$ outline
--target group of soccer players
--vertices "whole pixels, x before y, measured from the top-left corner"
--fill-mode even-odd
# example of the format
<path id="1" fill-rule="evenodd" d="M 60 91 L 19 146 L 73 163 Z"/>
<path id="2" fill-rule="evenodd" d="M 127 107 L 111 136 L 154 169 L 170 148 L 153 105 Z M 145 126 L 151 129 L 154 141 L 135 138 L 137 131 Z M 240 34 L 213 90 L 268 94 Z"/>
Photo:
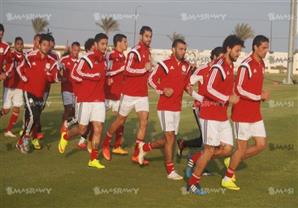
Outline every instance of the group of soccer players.
<path id="1" fill-rule="evenodd" d="M 135 139 L 135 147 L 131 158 L 132 162 L 142 165 L 148 165 L 149 161 L 144 156 L 154 149 L 162 149 L 164 153 L 164 160 L 168 179 L 177 180 L 184 179 L 174 168 L 173 152 L 178 132 L 184 91 L 194 98 L 194 112 L 201 134 L 193 143 L 202 148 L 188 159 L 186 172 L 188 192 L 200 195 L 207 194 L 199 184 L 201 177 L 210 160 L 222 157 L 227 168 L 226 173 L 221 183 L 223 187 L 233 190 L 241 189 L 236 184 L 235 172 L 240 162 L 258 154 L 266 147 L 266 133 L 260 110 L 261 102 L 269 99 L 269 93 L 263 90 L 263 81 L 265 70 L 264 60 L 269 48 L 269 39 L 262 35 L 256 36 L 253 41 L 251 54 L 239 66 L 236 77 L 234 75 L 234 63 L 240 55 L 245 42 L 235 35 L 226 37 L 221 47 L 216 47 L 211 53 L 211 61 L 207 65 L 197 66 L 188 62 L 186 57 L 187 45 L 183 39 L 173 40 L 171 56 L 154 66 L 150 52 L 150 48 L 153 32 L 149 26 L 143 26 L 140 30 L 139 42 L 125 55 L 128 45 L 127 36 L 117 33 L 113 38 L 113 49 L 108 52 L 108 36 L 102 32 L 84 42 L 85 53 L 80 57 L 81 43 L 73 42 L 68 52 L 60 58 L 54 51 L 55 40 L 51 34 L 38 34 L 34 37 L 32 50 L 24 51 L 24 44 L 21 37 L 16 37 L 13 48 L 3 41 L 4 27 L 0 23 L 0 63 L 1 69 L 0 80 L 3 80 L 4 87 L 3 106 L 1 112 L 1 117 L 12 111 L 8 126 L 4 131 L 4 136 L 17 137 L 11 131 L 17 120 L 21 105 L 25 106 L 22 131 L 15 147 L 23 153 L 27 153 L 34 149 L 41 149 L 40 141 L 43 137 L 40 118 L 50 91 L 51 83 L 60 82 L 64 108 L 60 129 L 61 135 L 58 145 L 58 151 L 63 155 L 70 140 L 78 136 L 81 137 L 78 146 L 83 149 L 87 149 L 90 155 L 88 166 L 101 169 L 106 167 L 98 160 L 100 148 L 104 159 L 109 161 L 113 158 L 110 153 L 127 155 L 128 153 L 122 146 L 125 122 L 133 109 L 137 113 L 139 124 Z M 163 134 L 162 138 L 145 142 L 149 113 L 148 84 L 154 89 L 159 97 L 157 107 L 157 112 Z M 115 116 L 103 139 L 101 139 L 106 112 L 111 109 Z M 230 104 L 232 108 L 232 120 L 234 128 L 234 137 L 227 110 Z M 181 151 L 190 141 L 179 140 L 178 145 Z M 237 147 L 233 148 L 233 137 L 237 140 Z M 254 145 L 247 144 L 250 138 L 254 139 Z M 115 135 L 114 145 L 110 144 Z M 195 90 L 197 84 L 198 91 Z"/>

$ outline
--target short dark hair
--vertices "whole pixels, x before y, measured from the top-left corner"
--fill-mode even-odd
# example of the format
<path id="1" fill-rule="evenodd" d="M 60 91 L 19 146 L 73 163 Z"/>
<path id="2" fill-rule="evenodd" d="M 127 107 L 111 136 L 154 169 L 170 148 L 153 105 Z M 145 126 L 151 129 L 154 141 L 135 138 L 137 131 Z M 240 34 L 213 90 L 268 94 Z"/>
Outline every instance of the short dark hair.
<path id="1" fill-rule="evenodd" d="M 86 52 L 87 51 L 91 49 L 95 42 L 96 41 L 92 38 L 90 38 L 85 42 L 84 47 Z"/>
<path id="2" fill-rule="evenodd" d="M 180 43 L 186 45 L 186 42 L 184 40 L 180 39 L 175 39 L 172 44 L 172 48 L 176 48 L 179 42 Z"/>
<path id="3" fill-rule="evenodd" d="M 121 42 L 122 40 L 128 38 L 123 34 L 117 34 L 115 35 L 114 35 L 113 39 L 113 43 L 115 47 L 117 46 L 117 42 Z"/>
<path id="4" fill-rule="evenodd" d="M 216 57 L 218 57 L 222 52 L 223 54 L 223 48 L 221 47 L 216 47 L 211 51 L 210 55 L 210 59 L 212 60 Z"/>
<path id="5" fill-rule="evenodd" d="M 264 42 L 268 42 L 269 44 L 269 40 L 266 36 L 262 35 L 257 35 L 253 40 L 252 47 L 253 52 L 254 50 L 254 46 L 260 47 L 259 46 Z"/>
<path id="6" fill-rule="evenodd" d="M 80 47 L 80 43 L 76 41 L 71 44 L 72 48 L 73 46 L 77 46 Z"/>
<path id="7" fill-rule="evenodd" d="M 151 32 L 152 34 L 152 28 L 148 26 L 142 26 L 142 28 L 140 30 L 139 34 L 142 35 L 147 31 Z"/>
<path id="8" fill-rule="evenodd" d="M 97 34 L 96 34 L 94 39 L 96 43 L 97 42 L 98 42 L 103 39 L 107 39 L 108 41 L 108 36 L 104 33 L 99 33 Z"/>
<path id="9" fill-rule="evenodd" d="M 227 52 L 227 48 L 231 48 L 231 50 L 234 46 L 239 45 L 242 47 L 246 47 L 244 45 L 244 41 L 242 39 L 235 35 L 230 35 L 226 37 L 223 43 L 223 53 L 226 53 Z"/>
<path id="10" fill-rule="evenodd" d="M 40 45 L 43 41 L 47 41 L 50 42 L 51 40 L 51 39 L 50 35 L 46 34 L 40 34 L 40 39 L 39 41 Z"/>
<path id="11" fill-rule="evenodd" d="M 50 41 L 54 42 L 55 44 L 55 39 L 53 35 L 49 34 L 48 34 Z"/>
<path id="12" fill-rule="evenodd" d="M 3 31 L 4 33 L 4 28 L 3 24 L 0 23 L 0 31 Z"/>
<path id="13" fill-rule="evenodd" d="M 40 38 L 41 36 L 42 35 L 38 33 L 34 35 L 34 41 L 36 38 Z"/>
<path id="14" fill-rule="evenodd" d="M 24 42 L 22 37 L 18 36 L 19 37 L 16 37 L 14 42 L 17 43 L 15 42 L 20 41 Z"/>

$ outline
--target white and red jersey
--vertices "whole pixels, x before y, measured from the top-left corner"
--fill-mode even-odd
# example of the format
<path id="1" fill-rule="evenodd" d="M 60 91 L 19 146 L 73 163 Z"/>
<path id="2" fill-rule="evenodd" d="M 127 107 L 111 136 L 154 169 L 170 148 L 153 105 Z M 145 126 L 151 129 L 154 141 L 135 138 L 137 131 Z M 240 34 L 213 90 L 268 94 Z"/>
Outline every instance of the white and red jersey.
<path id="1" fill-rule="evenodd" d="M 104 55 L 98 51 L 93 51 L 95 52 L 90 52 L 85 55 L 81 57 L 79 62 L 76 66 L 73 73 L 72 77 L 76 77 L 78 82 L 81 82 L 77 86 L 76 94 L 77 98 L 77 102 L 104 102 L 105 98 L 104 90 L 106 67 L 106 61 Z M 81 79 L 81 81 L 78 80 Z"/>
<path id="2" fill-rule="evenodd" d="M 200 66 L 197 70 L 196 68 L 195 72 L 191 75 L 201 76 L 202 82 L 199 81 L 198 84 L 198 94 L 202 96 L 204 96 L 204 92 L 206 89 L 207 88 L 203 86 L 206 85 L 208 78 L 211 67 L 211 63 Z M 199 100 L 194 100 L 194 102 L 193 106 L 196 108 L 200 108 L 201 102 L 197 101 Z"/>
<path id="3" fill-rule="evenodd" d="M 76 73 L 76 69 L 78 64 L 80 60 L 79 58 L 74 64 L 74 65 L 70 72 L 70 77 L 71 79 L 73 92 L 76 97 L 77 97 L 79 86 L 80 88 L 80 83 L 82 82 L 82 78 Z"/>
<path id="4" fill-rule="evenodd" d="M 9 46 L 6 42 L 2 41 L 0 41 L 0 71 L 2 71 L 2 69 L 4 62 L 5 56 L 6 56 L 8 52 L 10 47 Z"/>
<path id="5" fill-rule="evenodd" d="M 227 112 L 229 96 L 232 95 L 234 82 L 233 64 L 230 65 L 226 62 L 225 57 L 221 57 L 215 61 L 215 62 L 211 67 L 209 74 L 207 77 L 207 84 L 202 88 L 207 87 L 204 93 L 204 97 L 203 102 L 201 105 L 200 116 L 203 119 L 208 120 L 225 121 L 228 119 Z"/>
<path id="6" fill-rule="evenodd" d="M 21 89 L 21 81 L 16 69 L 18 65 L 22 62 L 24 58 L 24 54 L 23 52 L 13 51 L 9 51 L 6 56 L 5 59 L 5 65 L 4 70 L 7 77 L 6 78 L 3 83 L 5 88 L 9 88 L 16 89 L 16 88 Z"/>
<path id="7" fill-rule="evenodd" d="M 133 96 L 139 96 L 143 97 L 148 96 L 148 87 L 147 83 L 148 81 L 149 73 L 145 66 L 146 64 L 150 62 L 150 48 L 146 46 L 142 43 L 140 43 L 136 46 L 129 52 L 125 69 L 124 74 L 124 76 L 122 92 L 124 95 Z"/>
<path id="8" fill-rule="evenodd" d="M 114 49 L 112 52 L 107 55 L 107 69 L 106 76 L 107 80 L 112 78 L 112 83 L 111 85 L 105 84 L 105 98 L 107 99 L 114 100 L 118 100 L 120 99 L 123 82 L 123 75 L 125 68 L 126 58 L 124 54 Z"/>
<path id="9" fill-rule="evenodd" d="M 50 50 L 48 55 L 54 59 L 54 60 L 58 61 L 60 58 L 58 53 L 57 53 L 53 50 L 51 50 L 51 52 Z"/>
<path id="10" fill-rule="evenodd" d="M 256 122 L 262 120 L 262 116 L 260 111 L 262 88 L 263 90 L 263 81 L 265 70 L 265 65 L 263 61 L 259 62 L 255 59 L 253 55 L 251 55 L 243 61 L 241 65 L 239 66 L 237 74 L 235 90 L 236 94 L 240 96 L 240 100 L 237 104 L 233 105 L 232 112 L 232 120 L 238 122 Z"/>
<path id="11" fill-rule="evenodd" d="M 160 96 L 158 102 L 157 109 L 163 111 L 181 111 L 183 93 L 186 87 L 189 83 L 189 79 L 191 74 L 190 67 L 189 63 L 184 60 L 180 62 L 176 59 L 176 57 L 172 55 L 169 59 L 162 61 L 158 63 L 158 68 L 150 75 L 149 79 L 149 83 L 156 91 Z M 173 93 L 169 98 L 163 94 L 163 88 L 173 88 Z"/>
<path id="12" fill-rule="evenodd" d="M 39 98 L 43 98 L 46 88 L 49 83 L 56 82 L 58 81 L 58 76 L 57 63 L 54 59 L 47 55 L 46 54 L 43 58 L 40 51 L 33 51 L 26 56 L 17 68 L 17 71 L 22 81 L 22 89 L 25 91 L 30 93 Z"/>
<path id="13" fill-rule="evenodd" d="M 66 55 L 60 59 L 60 65 L 61 63 L 64 67 L 63 68 L 63 72 L 61 80 L 61 92 L 67 91 L 68 92 L 73 92 L 73 82 L 71 78 L 71 72 L 74 67 L 75 63 L 77 63 L 78 59 L 73 57 L 70 55 Z"/>

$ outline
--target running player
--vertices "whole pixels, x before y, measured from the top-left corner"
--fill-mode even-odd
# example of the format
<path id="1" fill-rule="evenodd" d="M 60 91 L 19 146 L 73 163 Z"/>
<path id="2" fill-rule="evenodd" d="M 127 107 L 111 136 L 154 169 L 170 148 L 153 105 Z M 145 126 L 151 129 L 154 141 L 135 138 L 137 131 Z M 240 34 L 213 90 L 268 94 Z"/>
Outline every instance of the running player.
<path id="1" fill-rule="evenodd" d="M 117 115 L 119 108 L 121 94 L 121 90 L 123 83 L 123 74 L 125 69 L 125 65 L 126 59 L 124 53 L 125 50 L 127 50 L 127 45 L 128 45 L 126 36 L 122 34 L 116 34 L 113 39 L 114 44 L 114 48 L 111 53 L 108 54 L 107 58 L 108 66 L 107 71 L 107 75 L 106 73 L 107 78 L 105 86 L 106 101 L 106 110 L 111 109 L 113 113 Z M 116 130 L 115 137 L 115 141 L 113 146 L 112 153 L 116 154 L 125 155 L 129 153 L 121 147 L 123 140 L 124 125 L 122 125 Z M 104 140 L 102 147 L 102 151 L 103 157 L 107 160 L 111 160 L 110 150 L 111 138 L 109 137 Z"/>
<path id="2" fill-rule="evenodd" d="M 188 180 L 188 190 L 192 193 L 199 195 L 207 194 L 199 185 L 202 173 L 210 160 L 217 157 L 229 156 L 231 153 L 233 145 L 233 138 L 232 129 L 228 119 L 227 110 L 229 103 L 234 104 L 239 101 L 239 97 L 233 93 L 234 77 L 234 68 L 233 63 L 237 60 L 240 55 L 241 50 L 244 46 L 244 42 L 240 38 L 235 35 L 230 35 L 223 41 L 223 53 L 225 54 L 215 61 L 210 70 L 210 75 L 207 80 L 206 90 L 204 94 L 204 98 L 200 112 L 200 122 L 202 129 L 204 148 L 201 155 L 198 159 L 192 176 Z"/>
<path id="3" fill-rule="evenodd" d="M 269 49 L 269 39 L 263 35 L 259 35 L 254 38 L 252 45 L 252 52 L 250 56 L 244 60 L 238 69 L 235 88 L 237 95 L 240 96 L 240 101 L 232 107 L 232 118 L 234 126 L 235 134 L 237 141 L 237 148 L 232 156 L 226 172 L 225 176 L 222 180 L 222 186 L 228 189 L 235 190 L 240 190 L 240 187 L 235 184 L 235 171 L 240 163 L 240 162 L 258 154 L 266 148 L 266 133 L 261 113 L 261 102 L 269 99 L 269 92 L 263 90 L 263 82 L 265 70 L 265 65 L 263 60 L 265 57 Z M 254 145 L 248 145 L 248 140 L 252 137 L 254 141 Z"/>
<path id="4" fill-rule="evenodd" d="M 111 140 L 112 137 L 121 126 L 123 126 L 130 112 L 135 108 L 138 118 L 139 122 L 139 126 L 136 137 L 136 142 L 133 154 L 131 158 L 133 162 L 138 163 L 139 144 L 143 142 L 146 132 L 148 120 L 149 111 L 148 88 L 147 83 L 149 75 L 149 71 L 151 71 L 152 67 L 150 50 L 150 46 L 152 38 L 152 29 L 147 26 L 143 26 L 140 31 L 140 40 L 138 44 L 129 52 L 127 62 L 124 73 L 124 78 L 122 91 L 122 95 L 120 101 L 120 105 L 118 115 L 116 119 L 112 124 L 108 130 L 106 134 L 105 140 Z M 148 161 L 145 160 L 144 163 L 148 165 Z"/>

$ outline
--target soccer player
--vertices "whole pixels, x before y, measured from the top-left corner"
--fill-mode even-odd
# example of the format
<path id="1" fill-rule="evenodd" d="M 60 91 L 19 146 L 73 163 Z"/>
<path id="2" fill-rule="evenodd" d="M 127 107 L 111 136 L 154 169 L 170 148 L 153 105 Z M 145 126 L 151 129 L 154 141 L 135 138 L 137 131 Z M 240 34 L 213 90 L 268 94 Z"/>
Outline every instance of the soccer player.
<path id="1" fill-rule="evenodd" d="M 40 122 L 40 116 L 42 109 L 43 101 L 43 97 L 46 87 L 49 83 L 58 81 L 58 77 L 57 62 L 52 58 L 48 54 L 50 47 L 50 39 L 48 35 L 42 34 L 40 40 L 40 46 L 39 50 L 31 52 L 21 63 L 17 68 L 18 72 L 20 73 L 20 77 L 23 83 L 24 96 L 25 106 L 25 121 L 24 130 L 22 135 L 17 142 L 16 147 L 23 153 L 28 153 L 30 149 L 29 141 L 31 132 L 34 126 Z M 38 139 L 33 136 L 32 144 L 35 146 L 39 145 Z"/>
<path id="2" fill-rule="evenodd" d="M 15 124 L 16 123 L 20 112 L 20 108 L 23 104 L 23 93 L 21 87 L 20 78 L 18 74 L 16 69 L 19 64 L 23 61 L 24 57 L 23 51 L 24 45 L 22 37 L 16 37 L 14 43 L 14 49 L 9 51 L 8 52 L 5 58 L 5 69 L 3 74 L 5 78 L 3 83 L 4 87 L 3 102 L 3 106 L 1 111 L 1 115 L 5 115 L 9 113 L 9 112 L 12 107 L 12 111 L 7 128 L 4 131 L 4 136 L 9 137 L 16 137 L 16 135 L 12 133 L 12 129 Z"/>
<path id="3" fill-rule="evenodd" d="M 90 159 L 87 166 L 101 169 L 106 167 L 100 163 L 98 159 L 98 148 L 100 143 L 100 139 L 105 119 L 105 106 L 104 101 L 105 97 L 104 93 L 104 89 L 106 66 L 105 54 L 107 49 L 108 43 L 108 38 L 106 34 L 100 33 L 95 36 L 95 41 L 97 47 L 95 51 L 88 53 L 80 59 L 80 61 L 75 70 L 77 74 L 82 80 L 78 89 L 77 94 L 77 99 L 79 111 L 78 113 L 79 131 L 75 128 L 71 129 L 66 132 L 62 132 L 59 144 L 58 145 L 58 149 L 61 154 L 63 154 L 68 143 L 68 140 L 75 136 L 84 134 L 87 130 L 89 123 L 91 123 L 92 127 L 92 149 L 90 155 Z"/>
<path id="4" fill-rule="evenodd" d="M 139 155 L 138 159 L 140 164 L 143 164 L 144 157 L 151 149 L 163 148 L 165 156 L 165 163 L 168 179 L 177 180 L 181 180 L 184 178 L 175 171 L 173 160 L 173 152 L 176 136 L 178 133 L 182 103 L 183 92 L 186 91 L 192 95 L 197 93 L 189 86 L 191 71 L 191 65 L 185 60 L 185 56 L 187 47 L 186 42 L 181 39 L 175 39 L 172 44 L 172 55 L 167 59 L 158 63 L 158 67 L 150 76 L 149 83 L 160 96 L 157 104 L 158 115 L 163 133 L 164 133 L 163 138 L 149 143 L 139 143 Z M 200 101 L 204 98 L 200 95 Z"/>
<path id="5" fill-rule="evenodd" d="M 75 117 L 74 121 L 77 122 L 78 118 L 78 114 L 77 95 L 77 91 L 79 87 L 82 80 L 80 77 L 75 75 L 76 74 L 75 71 L 76 66 L 74 66 L 71 73 L 71 77 L 73 81 L 73 89 L 75 97 L 75 103 L 76 101 L 75 108 Z M 80 139 L 77 145 L 78 148 L 84 150 L 87 148 L 87 137 L 88 137 L 91 127 L 90 122 L 86 132 L 85 133 L 81 135 Z M 96 44 L 94 38 L 90 38 L 85 42 L 84 46 L 86 54 L 87 53 L 92 52 L 95 50 L 96 50 Z M 91 147 L 90 142 L 89 142 L 88 149 L 89 152 L 91 152 Z M 71 126 L 68 122 L 68 128 Z M 91 137 L 89 138 L 91 139 Z"/>
<path id="6" fill-rule="evenodd" d="M 210 75 L 207 80 L 206 91 L 205 89 L 203 104 L 202 102 L 200 113 L 200 122 L 202 129 L 204 148 L 202 154 L 198 159 L 192 176 L 188 180 L 188 190 L 192 193 L 199 195 L 203 195 L 207 193 L 199 185 L 202 173 L 210 160 L 217 157 L 225 157 L 230 155 L 233 147 L 233 138 L 232 129 L 228 119 L 227 110 L 229 103 L 234 104 L 239 101 L 239 97 L 233 93 L 234 77 L 234 68 L 233 63 L 237 60 L 244 45 L 244 43 L 240 38 L 235 35 L 230 35 L 223 41 L 223 53 L 225 54 L 215 61 L 210 70 Z"/>
<path id="7" fill-rule="evenodd" d="M 60 64 L 63 68 L 62 72 L 61 89 L 62 98 L 63 100 L 64 110 L 61 127 L 61 132 L 67 130 L 67 122 L 73 118 L 75 113 L 75 100 L 72 81 L 71 78 L 71 71 L 78 60 L 78 58 L 80 51 L 80 46 L 79 42 L 73 42 L 71 45 L 70 54 L 65 56 L 60 59 Z"/>
<path id="8" fill-rule="evenodd" d="M 36 50 L 40 49 L 39 48 L 39 43 L 41 35 L 42 34 L 35 34 L 33 40 L 33 47 L 29 50 L 25 52 L 28 54 L 33 51 Z"/>
<path id="9" fill-rule="evenodd" d="M 114 48 L 111 53 L 108 54 L 107 59 L 108 66 L 106 76 L 107 77 L 105 86 L 106 104 L 106 110 L 111 109 L 114 114 L 117 115 L 119 108 L 121 93 L 123 82 L 123 75 L 125 68 L 126 59 L 124 53 L 128 45 L 126 36 L 122 34 L 116 34 L 113 38 Z M 125 155 L 129 153 L 121 147 L 123 139 L 124 125 L 122 125 L 116 130 L 115 141 L 112 151 L 112 153 L 116 154 Z M 111 160 L 110 149 L 111 137 L 107 137 L 104 141 L 102 147 L 102 151 L 103 157 L 107 160 Z"/>
<path id="10" fill-rule="evenodd" d="M 122 95 L 120 101 L 119 111 L 116 120 L 112 124 L 108 130 L 106 134 L 105 140 L 111 140 L 112 136 L 119 128 L 119 127 L 123 126 L 130 112 L 135 108 L 139 121 L 139 126 L 136 137 L 136 142 L 133 154 L 131 158 L 133 162 L 138 163 L 139 144 L 143 142 L 146 132 L 148 120 L 149 111 L 148 88 L 147 83 L 149 75 L 149 71 L 151 71 L 152 67 L 151 61 L 150 46 L 152 38 L 152 29 L 147 26 L 143 26 L 140 31 L 140 40 L 138 44 L 129 52 L 127 61 L 124 73 L 124 78 L 122 91 Z M 144 164 L 148 164 L 148 160 L 144 160 Z"/>
<path id="11" fill-rule="evenodd" d="M 189 140 L 179 139 L 177 140 L 178 148 L 178 156 L 180 156 L 181 158 L 184 148 L 191 147 L 191 148 L 198 147 L 198 148 L 202 147 L 203 140 L 202 142 L 201 128 L 199 122 L 199 115 L 200 107 L 201 103 L 199 101 L 195 100 L 193 106 L 193 112 L 200 134 L 200 136 L 196 138 Z M 216 59 L 222 55 L 222 47 L 216 47 L 211 51 L 210 58 L 211 61 L 205 65 L 204 65 L 200 67 L 194 72 L 192 77 L 196 76 L 200 78 L 202 80 L 198 82 L 198 94 L 202 95 L 203 97 L 203 90 L 202 86 L 205 82 L 204 83 L 204 78 L 206 82 L 206 79 L 209 73 L 211 67 Z"/>
<path id="12" fill-rule="evenodd" d="M 0 25 L 0 71 L 2 72 L 3 63 L 6 55 L 7 55 L 8 52 L 10 47 L 9 46 L 4 40 L 3 42 L 4 31 L 4 27 L 1 23 Z M 5 78 L 3 73 L 0 78 L 0 80 L 3 80 Z"/>
<path id="13" fill-rule="evenodd" d="M 254 38 L 252 45 L 252 54 L 242 62 L 238 69 L 235 87 L 235 90 L 238 96 L 240 96 L 240 100 L 237 104 L 233 105 L 231 119 L 232 117 L 237 143 L 237 148 L 231 157 L 230 163 L 226 172 L 225 176 L 222 180 L 222 186 L 228 189 L 235 190 L 240 190 L 240 187 L 235 184 L 236 179 L 234 175 L 237 168 L 241 161 L 245 160 L 258 154 L 266 148 L 266 133 L 261 113 L 261 102 L 269 99 L 269 92 L 263 90 L 263 82 L 265 70 L 265 65 L 263 60 L 265 57 L 269 49 L 269 42 L 268 38 L 262 35 L 259 35 Z M 248 145 L 248 140 L 252 137 L 254 141 L 254 145 Z"/>

